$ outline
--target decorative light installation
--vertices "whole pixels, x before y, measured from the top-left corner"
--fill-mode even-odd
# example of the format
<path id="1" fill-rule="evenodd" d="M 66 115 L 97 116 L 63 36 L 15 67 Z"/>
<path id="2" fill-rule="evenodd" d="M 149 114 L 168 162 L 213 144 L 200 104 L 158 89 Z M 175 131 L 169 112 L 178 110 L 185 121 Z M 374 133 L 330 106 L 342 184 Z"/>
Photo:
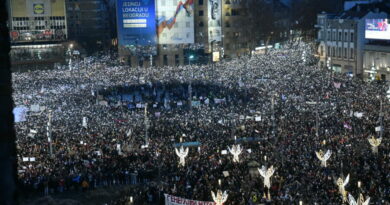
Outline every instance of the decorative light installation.
<path id="1" fill-rule="evenodd" d="M 270 190 L 271 186 L 271 181 L 270 179 L 273 174 L 274 174 L 275 170 L 273 166 L 269 167 L 271 168 L 268 168 L 268 170 L 266 166 L 262 166 L 262 168 L 258 170 L 260 174 L 264 179 L 264 187 L 267 187 L 268 191 L 268 199 L 270 200 L 271 198 L 269 190 Z"/>
<path id="2" fill-rule="evenodd" d="M 367 140 L 369 141 L 369 142 L 371 146 L 372 150 L 373 153 L 376 154 L 378 153 L 378 148 L 381 143 L 382 139 L 383 138 L 376 138 L 373 136 Z"/>
<path id="3" fill-rule="evenodd" d="M 360 194 L 358 200 L 356 201 L 354 197 L 350 194 L 348 196 L 349 202 L 348 200 L 349 204 L 350 205 L 369 205 L 370 199 L 370 197 L 366 198 L 366 200 L 364 200 L 364 198 L 362 194 Z"/>
<path id="4" fill-rule="evenodd" d="M 327 161 L 331 156 L 332 152 L 331 150 L 327 150 L 327 151 L 325 154 L 321 149 L 319 152 L 315 152 L 317 157 L 321 162 L 321 166 L 326 167 L 327 165 Z"/>
<path id="5" fill-rule="evenodd" d="M 181 146 L 179 150 L 176 147 L 175 149 L 176 155 L 180 158 L 179 165 L 182 165 L 184 168 L 185 164 L 185 159 L 187 156 L 189 152 L 189 148 L 187 147 L 185 150 L 183 146 Z"/>
<path id="6" fill-rule="evenodd" d="M 215 194 L 212 190 L 211 193 L 213 200 L 216 204 L 217 205 L 223 205 L 223 203 L 225 203 L 227 201 L 228 195 L 226 191 L 222 192 L 221 190 L 218 190 L 216 196 Z"/>
<path id="7" fill-rule="evenodd" d="M 343 200 L 343 202 L 347 202 L 347 190 L 346 192 L 345 187 L 349 182 L 349 173 L 345 179 L 344 181 L 341 177 L 339 178 L 338 178 L 336 183 L 339 189 L 339 191 L 342 196 Z"/>
<path id="8" fill-rule="evenodd" d="M 242 153 L 243 149 L 240 145 L 233 145 L 232 148 L 228 147 L 229 152 L 233 155 L 233 162 L 237 162 L 238 164 L 239 160 L 239 155 Z"/>

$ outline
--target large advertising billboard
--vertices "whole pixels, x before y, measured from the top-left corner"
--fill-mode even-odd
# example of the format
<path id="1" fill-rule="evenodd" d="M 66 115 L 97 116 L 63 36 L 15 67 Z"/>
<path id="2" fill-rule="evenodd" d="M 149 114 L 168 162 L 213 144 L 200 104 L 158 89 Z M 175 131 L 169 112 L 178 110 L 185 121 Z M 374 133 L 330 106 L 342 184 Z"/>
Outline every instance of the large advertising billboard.
<path id="1" fill-rule="evenodd" d="M 389 19 L 366 19 L 366 23 L 365 36 L 366 39 L 371 39 L 386 40 L 390 40 L 390 32 Z"/>
<path id="2" fill-rule="evenodd" d="M 222 28 L 221 25 L 221 9 L 222 11 L 221 3 L 222 5 L 221 0 L 207 0 L 209 1 L 208 8 L 208 26 L 209 38 L 209 42 L 216 41 L 221 41 Z"/>
<path id="3" fill-rule="evenodd" d="M 157 0 L 157 33 L 159 41 L 159 44 L 190 44 L 194 43 L 194 0 Z"/>
<path id="4" fill-rule="evenodd" d="M 144 54 L 154 52 L 156 43 L 156 29 L 155 6 L 155 0 L 116 0 L 117 16 L 118 42 L 119 50 L 120 52 L 125 50 L 139 54 L 143 53 Z"/>

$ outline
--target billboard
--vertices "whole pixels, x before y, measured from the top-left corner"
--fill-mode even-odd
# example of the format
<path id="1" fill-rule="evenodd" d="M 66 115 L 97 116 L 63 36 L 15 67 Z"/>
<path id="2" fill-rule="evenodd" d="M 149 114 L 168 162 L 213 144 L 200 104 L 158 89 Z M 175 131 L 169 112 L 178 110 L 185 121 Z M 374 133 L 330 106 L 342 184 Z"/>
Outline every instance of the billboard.
<path id="1" fill-rule="evenodd" d="M 194 43 L 194 0 L 157 0 L 157 33 L 159 40 L 159 44 L 190 44 Z"/>
<path id="2" fill-rule="evenodd" d="M 368 39 L 369 39 L 390 40 L 390 32 L 389 19 L 366 19 L 365 38 Z"/>
<path id="3" fill-rule="evenodd" d="M 209 1 L 208 8 L 208 26 L 209 42 L 216 41 L 221 41 L 222 30 L 221 23 L 221 9 L 222 11 L 221 3 L 222 5 L 221 0 L 207 0 Z"/>
<path id="4" fill-rule="evenodd" d="M 116 0 L 117 16 L 118 41 L 119 51 L 128 50 L 137 53 L 150 53 L 151 50 L 155 51 L 156 39 L 156 31 L 155 8 L 155 0 Z"/>

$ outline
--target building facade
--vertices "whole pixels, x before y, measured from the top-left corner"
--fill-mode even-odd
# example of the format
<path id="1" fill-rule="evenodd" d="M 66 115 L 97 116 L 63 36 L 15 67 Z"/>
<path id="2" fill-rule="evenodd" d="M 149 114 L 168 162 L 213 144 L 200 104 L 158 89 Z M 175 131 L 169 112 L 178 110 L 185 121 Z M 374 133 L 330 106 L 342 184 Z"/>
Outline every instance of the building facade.
<path id="1" fill-rule="evenodd" d="M 105 47 L 109 47 L 112 42 L 112 40 L 115 30 L 115 25 L 112 20 L 112 18 L 115 18 L 114 11 L 110 9 L 114 6 L 112 1 L 106 0 L 66 0 L 66 9 L 68 26 L 69 34 L 69 40 L 75 41 L 79 46 L 87 50 L 93 51 L 98 50 Z"/>
<path id="2" fill-rule="evenodd" d="M 363 63 L 364 75 L 365 79 L 372 80 L 382 80 L 389 81 L 390 79 L 390 44 L 384 45 L 376 45 L 370 44 L 365 46 Z"/>
<path id="3" fill-rule="evenodd" d="M 48 0 L 8 0 L 7 3 L 9 14 L 9 20 L 8 24 L 10 32 L 11 45 L 11 51 L 10 53 L 13 70 L 21 69 L 25 67 L 29 69 L 34 69 L 34 66 L 38 68 L 49 67 L 56 63 L 61 63 L 65 61 L 65 54 L 66 43 L 68 36 L 65 5 L 65 0 L 58 0 L 54 1 Z"/>
<path id="4" fill-rule="evenodd" d="M 14 43 L 40 42 L 55 41 L 62 41 L 66 40 L 68 35 L 65 8 L 65 0 L 59 0 L 55 1 L 47 0 L 9 0 L 9 9 L 10 23 L 9 23 L 11 42 Z"/>
<path id="5" fill-rule="evenodd" d="M 367 79 L 367 75 L 365 71 L 364 63 L 366 47 L 369 43 L 365 36 L 366 19 L 384 19 L 388 17 L 387 13 L 383 12 L 378 9 L 372 9 L 369 4 L 366 8 L 358 4 L 349 10 L 336 15 L 324 13 L 318 14 L 317 19 L 317 24 L 316 26 L 318 30 L 317 41 L 319 44 L 318 48 L 319 62 L 319 67 L 323 68 L 327 68 L 337 72 L 353 74 L 358 77 Z"/>

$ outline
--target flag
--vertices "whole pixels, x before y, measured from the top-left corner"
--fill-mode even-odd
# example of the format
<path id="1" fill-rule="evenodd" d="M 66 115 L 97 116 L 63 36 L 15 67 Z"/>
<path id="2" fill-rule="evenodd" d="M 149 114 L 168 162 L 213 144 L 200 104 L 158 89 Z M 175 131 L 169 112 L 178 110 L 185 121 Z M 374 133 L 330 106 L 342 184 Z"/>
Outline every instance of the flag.
<path id="1" fill-rule="evenodd" d="M 341 87 L 341 83 L 334 82 L 334 86 L 337 90 L 338 89 Z"/>
<path id="2" fill-rule="evenodd" d="M 87 118 L 85 117 L 83 117 L 82 124 L 83 127 L 86 128 L 87 128 Z"/>
<path id="3" fill-rule="evenodd" d="M 353 127 L 346 122 L 344 122 L 344 126 L 343 124 L 344 128 L 351 130 L 352 128 Z"/>

